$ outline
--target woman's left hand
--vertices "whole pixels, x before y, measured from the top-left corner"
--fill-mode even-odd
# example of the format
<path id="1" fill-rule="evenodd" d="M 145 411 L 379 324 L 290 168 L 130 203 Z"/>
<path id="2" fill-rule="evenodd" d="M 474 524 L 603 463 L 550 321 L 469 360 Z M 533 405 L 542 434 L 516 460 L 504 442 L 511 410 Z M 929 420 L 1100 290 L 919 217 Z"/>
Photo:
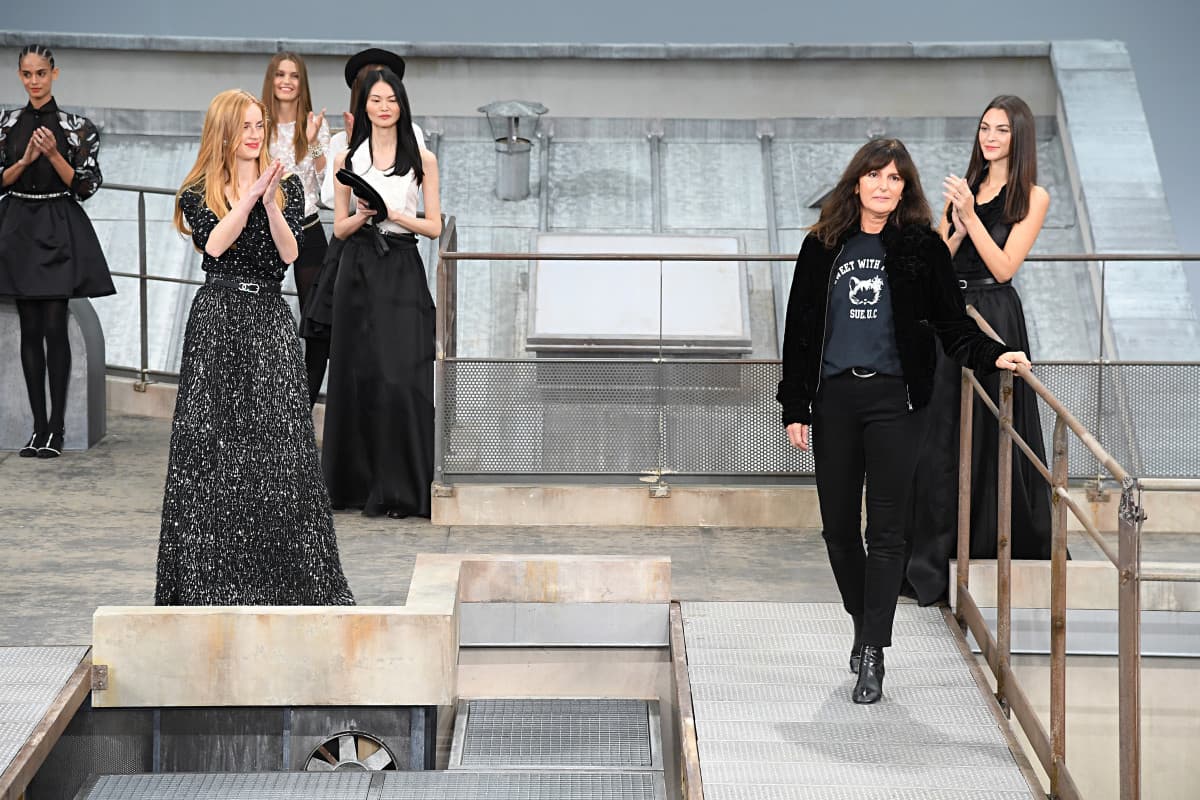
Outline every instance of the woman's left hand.
<path id="1" fill-rule="evenodd" d="M 943 185 L 943 193 L 945 198 L 964 223 L 968 222 L 976 217 L 975 206 L 975 197 L 967 181 L 954 175 L 946 176 Z"/>
<path id="2" fill-rule="evenodd" d="M 262 201 L 264 206 L 269 209 L 277 206 L 276 198 L 281 179 L 284 172 L 284 167 L 281 161 L 273 161 L 263 176 L 267 178 L 267 184 L 262 195 Z"/>
<path id="3" fill-rule="evenodd" d="M 1028 368 L 1032 366 L 1031 362 L 1024 352 L 1018 351 L 1012 351 L 1004 353 L 998 357 L 995 363 L 996 367 L 1003 370 L 1014 371 L 1021 367 Z"/>
<path id="4" fill-rule="evenodd" d="M 53 132 L 45 126 L 36 129 L 32 135 L 31 140 L 36 148 L 42 155 L 49 156 L 57 151 L 57 144 Z"/>
<path id="5" fill-rule="evenodd" d="M 319 131 L 325 120 L 326 111 L 323 107 L 320 113 L 316 114 L 309 112 L 306 126 L 307 140 L 311 143 L 316 143 Z"/>

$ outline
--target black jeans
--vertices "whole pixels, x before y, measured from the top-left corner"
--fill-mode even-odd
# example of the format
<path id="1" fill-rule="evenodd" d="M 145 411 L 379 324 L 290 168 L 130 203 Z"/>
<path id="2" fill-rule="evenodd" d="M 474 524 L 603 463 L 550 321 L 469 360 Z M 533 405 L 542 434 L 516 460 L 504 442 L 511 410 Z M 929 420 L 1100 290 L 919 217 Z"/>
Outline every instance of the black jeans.
<path id="1" fill-rule="evenodd" d="M 882 375 L 861 379 L 847 373 L 823 380 L 813 412 L 813 444 L 817 488 L 828 554 L 846 612 L 863 618 L 863 643 L 883 647 L 890 646 L 893 621 L 904 569 L 904 519 L 924 428 L 924 412 L 910 412 L 902 378 Z M 866 478 L 866 549 L 864 553 L 860 503 Z"/>

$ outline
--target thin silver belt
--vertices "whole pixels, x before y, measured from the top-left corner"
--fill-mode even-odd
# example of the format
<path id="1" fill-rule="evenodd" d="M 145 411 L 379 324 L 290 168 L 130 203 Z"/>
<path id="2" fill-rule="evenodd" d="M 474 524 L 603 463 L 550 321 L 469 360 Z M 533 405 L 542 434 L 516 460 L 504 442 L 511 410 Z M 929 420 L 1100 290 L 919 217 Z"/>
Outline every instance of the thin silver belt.
<path id="1" fill-rule="evenodd" d="M 310 229 L 320 222 L 320 218 L 318 213 L 314 213 L 302 219 L 302 229 Z"/>
<path id="2" fill-rule="evenodd" d="M 12 191 L 6 193 L 20 199 L 35 201 L 42 201 L 70 197 L 72 193 L 68 191 L 62 191 L 54 193 L 37 194 Z"/>

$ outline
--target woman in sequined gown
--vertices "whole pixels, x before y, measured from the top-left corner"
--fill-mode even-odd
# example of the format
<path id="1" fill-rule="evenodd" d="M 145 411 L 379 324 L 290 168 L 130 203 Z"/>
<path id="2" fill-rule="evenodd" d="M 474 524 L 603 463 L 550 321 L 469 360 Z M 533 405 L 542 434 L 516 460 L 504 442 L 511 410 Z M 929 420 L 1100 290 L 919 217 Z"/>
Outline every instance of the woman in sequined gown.
<path id="1" fill-rule="evenodd" d="M 361 84 L 348 151 L 336 156 L 334 170 L 345 167 L 359 175 L 384 199 L 387 217 L 379 220 L 363 201 L 353 199 L 350 188 L 339 183 L 335 197 L 335 237 L 345 241 L 335 284 L 330 365 L 324 433 L 323 467 L 334 507 L 361 508 L 366 515 L 429 517 L 433 461 L 433 405 L 434 309 L 415 235 L 440 236 L 441 223 L 436 156 L 420 148 L 413 131 L 408 100 L 400 79 L 387 68 L 369 73 Z M 425 218 L 417 217 L 418 202 L 424 200 Z"/>
<path id="2" fill-rule="evenodd" d="M 198 158 L 177 196 L 176 227 L 202 251 L 206 283 L 197 291 L 187 322 L 164 498 L 157 571 L 156 605 L 344 605 L 354 603 L 340 564 L 327 491 L 322 478 L 310 412 L 305 371 L 294 320 L 279 288 L 288 263 L 296 258 L 302 237 L 303 190 L 296 176 L 283 177 L 283 165 L 267 161 L 263 104 L 244 90 L 229 90 L 215 97 L 206 115 Z"/>
<path id="3" fill-rule="evenodd" d="M 973 305 L 1010 347 L 1031 354 L 1022 303 L 1012 281 L 1041 231 L 1049 206 L 1049 195 L 1037 182 L 1035 123 L 1029 108 L 1019 97 L 1002 95 L 991 101 L 981 116 L 966 177 L 949 176 L 943 184 L 947 205 L 940 231 L 954 258 L 954 264 L 966 304 Z M 930 425 L 914 485 L 914 500 L 907 538 L 910 552 L 906 575 L 913 596 L 924 606 L 944 600 L 948 593 L 949 561 L 956 553 L 960 369 L 956 363 L 940 355 L 935 380 Z M 997 556 L 997 483 L 998 431 L 996 419 L 977 397 L 973 415 L 970 557 L 989 559 Z M 1014 445 L 1012 460 L 1012 557 L 1020 559 L 1048 559 L 1050 552 L 1050 496 L 1048 484 Z M 1041 460 L 1046 461 L 1036 393 L 1018 377 L 1014 381 L 1013 426 Z M 994 402 L 998 402 L 999 380 L 995 375 L 979 378 Z"/>

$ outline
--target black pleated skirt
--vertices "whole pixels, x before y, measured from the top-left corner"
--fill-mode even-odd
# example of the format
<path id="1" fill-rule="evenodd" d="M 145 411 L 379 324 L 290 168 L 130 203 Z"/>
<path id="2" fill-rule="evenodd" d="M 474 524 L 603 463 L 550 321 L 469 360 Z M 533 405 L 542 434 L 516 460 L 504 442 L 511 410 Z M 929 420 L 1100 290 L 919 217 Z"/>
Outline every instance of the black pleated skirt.
<path id="1" fill-rule="evenodd" d="M 59 299 L 108 296 L 115 293 L 108 266 L 93 226 L 78 202 L 72 196 L 43 200 L 27 200 L 9 194 L 0 201 L 0 296 L 34 299 Z"/>
<path id="2" fill-rule="evenodd" d="M 435 314 L 415 236 L 382 238 L 372 230 L 361 231 L 346 241 L 338 267 L 334 296 L 322 463 L 334 508 L 361 508 L 365 515 L 430 516 L 430 493 L 433 474 L 434 426 L 433 378 Z"/>
<path id="3" fill-rule="evenodd" d="M 945 599 L 948 592 L 948 561 L 956 555 L 958 515 L 958 463 L 961 374 L 959 365 L 940 352 L 928 417 L 929 428 L 917 469 L 907 539 L 909 554 L 906 577 L 920 603 L 927 605 Z M 997 556 L 997 488 L 998 424 L 981 399 L 976 396 L 973 418 L 970 557 L 988 560 Z M 1019 559 L 1048 559 L 1050 554 L 1051 523 L 1050 488 L 1021 451 L 1013 445 L 1012 518 L 1012 555 Z M 1029 342 L 1021 300 L 1011 284 L 964 289 L 964 300 L 975 307 L 1010 347 L 1029 354 Z M 1014 379 L 1013 415 L 1015 429 L 1044 462 L 1045 453 L 1036 393 L 1020 377 Z M 998 402 L 1000 375 L 995 373 L 979 379 L 994 402 Z"/>
<path id="4" fill-rule="evenodd" d="M 157 605 L 349 605 L 354 601 L 341 567 L 329 501 L 316 446 L 300 344 L 289 307 L 278 294 L 253 294 L 207 284 L 197 291 L 187 323 L 162 514 L 155 600 Z"/>

